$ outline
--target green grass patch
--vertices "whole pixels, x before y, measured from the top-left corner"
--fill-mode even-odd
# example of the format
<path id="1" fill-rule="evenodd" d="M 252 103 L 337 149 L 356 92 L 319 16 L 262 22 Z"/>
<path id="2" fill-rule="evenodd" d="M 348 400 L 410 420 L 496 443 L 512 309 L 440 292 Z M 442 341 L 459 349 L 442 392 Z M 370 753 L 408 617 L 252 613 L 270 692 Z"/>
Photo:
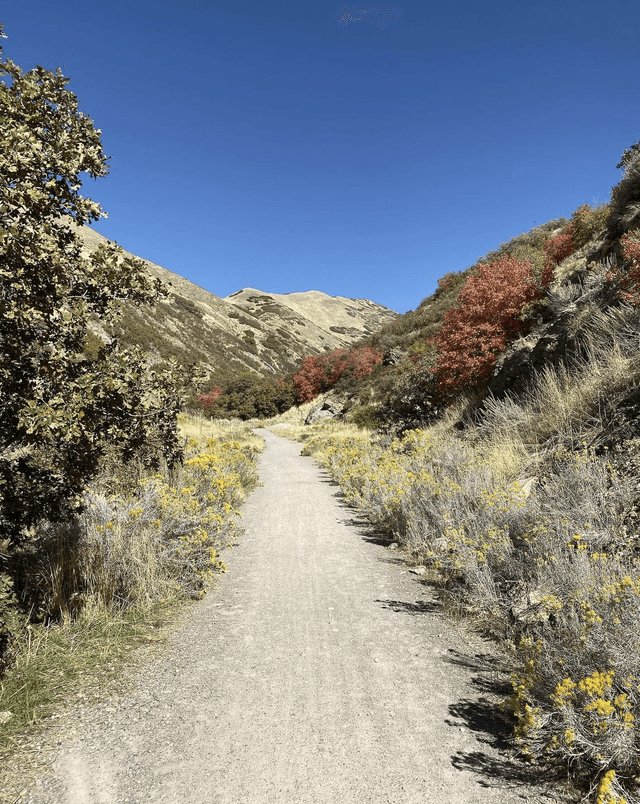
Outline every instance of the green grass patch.
<path id="1" fill-rule="evenodd" d="M 164 629 L 186 602 L 175 599 L 143 608 L 133 608 L 121 613 L 101 607 L 86 605 L 76 620 L 67 619 L 56 625 L 30 625 L 18 645 L 14 664 L 0 682 L 0 712 L 11 714 L 0 728 L 0 751 L 15 746 L 17 736 L 24 736 L 25 730 L 68 707 L 81 694 L 88 694 L 98 699 L 111 682 L 122 674 L 123 662 L 129 661 L 140 646 L 163 642 Z"/>

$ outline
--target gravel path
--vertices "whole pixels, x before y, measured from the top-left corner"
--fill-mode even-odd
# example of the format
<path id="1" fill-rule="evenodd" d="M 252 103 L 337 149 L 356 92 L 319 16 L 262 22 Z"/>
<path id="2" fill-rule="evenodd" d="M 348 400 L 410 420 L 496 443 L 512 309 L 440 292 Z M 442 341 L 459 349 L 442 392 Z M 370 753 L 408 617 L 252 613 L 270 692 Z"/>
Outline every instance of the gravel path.
<path id="1" fill-rule="evenodd" d="M 193 619 L 173 636 L 168 655 L 144 667 L 135 691 L 93 712 L 81 730 L 61 747 L 52 775 L 27 800 L 39 804 L 313 804 L 511 803 L 549 801 L 541 788 L 530 788 L 501 740 L 494 690 L 501 677 L 491 670 L 491 660 L 481 642 L 470 643 L 439 612 L 430 588 L 391 552 L 375 540 L 340 501 L 337 488 L 294 443 L 262 430 L 267 446 L 258 467 L 263 484 L 243 506 L 245 534 L 225 558 L 229 570 L 216 589 L 197 607 Z"/>

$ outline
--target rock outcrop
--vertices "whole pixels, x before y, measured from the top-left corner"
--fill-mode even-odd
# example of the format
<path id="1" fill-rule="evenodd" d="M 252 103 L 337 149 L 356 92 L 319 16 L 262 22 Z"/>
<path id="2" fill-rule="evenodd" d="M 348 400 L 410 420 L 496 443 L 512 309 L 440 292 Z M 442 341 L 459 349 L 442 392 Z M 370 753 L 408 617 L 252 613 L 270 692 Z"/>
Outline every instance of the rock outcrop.
<path id="1" fill-rule="evenodd" d="M 312 410 L 305 419 L 305 425 L 313 424 L 327 419 L 338 418 L 344 414 L 344 407 L 338 403 L 326 402 L 326 401 Z"/>

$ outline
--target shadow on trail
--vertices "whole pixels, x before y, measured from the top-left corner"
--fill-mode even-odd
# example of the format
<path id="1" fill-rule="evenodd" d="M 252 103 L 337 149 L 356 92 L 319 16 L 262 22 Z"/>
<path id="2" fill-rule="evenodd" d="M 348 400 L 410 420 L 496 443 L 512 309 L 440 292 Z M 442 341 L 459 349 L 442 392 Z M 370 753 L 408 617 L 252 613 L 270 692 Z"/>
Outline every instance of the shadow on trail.
<path id="1" fill-rule="evenodd" d="M 329 476 L 324 476 L 326 477 L 321 477 L 320 482 L 334 487 L 340 487 L 339 483 Z M 341 495 L 337 495 L 335 496 L 339 496 Z"/>
<path id="2" fill-rule="evenodd" d="M 478 776 L 478 785 L 487 788 L 512 788 L 537 786 L 541 797 L 548 795 L 541 787 L 545 784 L 552 785 L 557 779 L 552 773 L 543 771 L 540 767 L 533 767 L 519 760 L 513 753 L 513 724 L 511 716 L 498 705 L 511 691 L 506 668 L 497 657 L 490 654 L 467 654 L 451 649 L 446 660 L 451 664 L 469 669 L 478 673 L 470 680 L 479 695 L 463 699 L 449 706 L 450 719 L 445 722 L 452 727 L 464 726 L 475 734 L 477 741 L 503 754 L 497 757 L 481 750 L 456 752 L 451 758 L 452 764 L 457 770 L 471 772 Z M 557 802 L 558 790 L 549 788 L 548 797 Z M 523 793 L 523 799 L 528 799 L 528 793 Z"/>
<path id="3" fill-rule="evenodd" d="M 387 548 L 395 541 L 394 537 L 382 529 L 374 525 L 368 520 L 356 514 L 349 518 L 345 518 L 342 523 L 347 526 L 356 528 L 360 530 L 362 539 L 368 543 Z"/>
<path id="4" fill-rule="evenodd" d="M 511 747 L 509 740 L 512 730 L 508 719 L 504 717 L 498 708 L 496 700 L 483 697 L 477 698 L 465 698 L 449 706 L 449 714 L 456 720 L 447 720 L 447 725 L 459 727 L 463 725 L 478 736 L 481 742 L 488 744 L 492 747 L 504 751 Z"/>
<path id="5" fill-rule="evenodd" d="M 517 760 L 508 757 L 494 758 L 481 751 L 459 752 L 452 757 L 452 765 L 458 770 L 472 772 L 483 778 L 478 779 L 478 784 L 485 788 L 527 788 L 522 795 L 523 801 L 530 801 L 530 788 L 536 786 L 538 795 L 558 804 L 562 800 L 559 796 L 559 792 L 555 784 L 559 781 L 553 774 L 538 767 L 529 766 Z M 543 790 L 543 785 L 548 786 L 547 790 Z"/>
<path id="6" fill-rule="evenodd" d="M 353 517 L 342 520 L 342 523 L 348 526 L 363 529 L 367 529 L 367 531 L 371 533 L 376 533 L 372 527 L 370 522 L 363 518 L 357 516 L 353 516 Z"/>
<path id="7" fill-rule="evenodd" d="M 506 689 L 510 692 L 511 688 L 505 676 L 512 671 L 508 665 L 502 663 L 499 656 L 488 653 L 477 653 L 472 655 L 451 649 L 447 660 L 450 664 L 466 668 L 481 673 L 487 673 L 498 674 L 505 679 L 499 683 L 496 679 L 496 684 L 506 685 Z M 497 693 L 502 691 L 496 689 Z"/>
<path id="8" fill-rule="evenodd" d="M 418 601 L 411 603 L 406 601 L 386 600 L 379 599 L 374 601 L 381 604 L 384 608 L 392 610 L 396 612 L 401 612 L 413 615 L 419 615 L 430 614 L 441 611 L 441 606 L 438 602 L 430 601 Z"/>
<path id="9" fill-rule="evenodd" d="M 391 542 L 388 536 L 382 532 L 370 531 L 371 532 L 364 533 L 362 537 L 365 542 L 376 545 L 387 548 Z"/>
<path id="10" fill-rule="evenodd" d="M 452 665 L 470 670 L 476 673 L 471 679 L 471 683 L 480 697 L 464 699 L 449 707 L 450 716 L 456 720 L 447 720 L 448 725 L 457 726 L 463 725 L 480 736 L 482 741 L 499 750 L 505 750 L 511 747 L 510 737 L 513 730 L 512 717 L 498 705 L 512 690 L 508 675 L 508 670 L 495 655 L 477 653 L 473 655 L 450 649 L 445 660 Z"/>

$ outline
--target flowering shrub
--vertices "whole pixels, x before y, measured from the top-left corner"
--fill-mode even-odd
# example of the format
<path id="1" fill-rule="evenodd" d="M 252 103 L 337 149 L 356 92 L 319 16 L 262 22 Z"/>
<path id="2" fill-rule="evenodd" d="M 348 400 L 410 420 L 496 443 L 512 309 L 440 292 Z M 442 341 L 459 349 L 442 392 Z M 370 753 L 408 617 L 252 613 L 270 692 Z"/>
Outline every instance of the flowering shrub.
<path id="1" fill-rule="evenodd" d="M 495 363 L 496 357 L 516 335 L 524 330 L 524 324 L 520 317 L 526 305 L 540 297 L 541 291 L 534 278 L 530 262 L 516 259 L 507 255 L 485 265 L 480 265 L 478 275 L 469 277 L 460 294 L 460 304 L 445 314 L 442 326 L 435 337 L 439 355 L 435 371 L 441 390 L 450 391 L 465 385 L 475 384 L 488 376 Z"/>
<path id="2" fill-rule="evenodd" d="M 578 543 L 572 562 L 555 556 L 557 562 L 563 563 L 581 578 L 578 584 L 566 574 L 567 585 L 557 603 L 553 627 L 537 639 L 522 638 L 517 646 L 517 654 L 523 662 L 520 669 L 513 674 L 514 693 L 508 703 L 516 718 L 516 739 L 525 754 L 552 764 L 569 763 L 575 770 L 600 779 L 598 797 L 616 779 L 618 784 L 632 785 L 640 766 L 638 759 L 636 721 L 640 711 L 640 640 L 638 636 L 638 606 L 640 602 L 640 578 L 636 572 L 628 573 L 620 559 L 613 554 L 592 552 L 589 546 Z"/>
<path id="3" fill-rule="evenodd" d="M 298 371 L 293 377 L 293 382 L 296 390 L 298 401 L 303 403 L 311 401 L 320 393 L 334 386 L 343 375 L 347 375 L 359 380 L 373 371 L 374 367 L 382 361 L 382 354 L 371 347 L 359 347 L 349 351 L 345 349 L 337 349 L 322 355 L 308 357 L 304 359 Z"/>
<path id="4" fill-rule="evenodd" d="M 64 524 L 41 523 L 37 537 L 38 553 L 31 556 L 29 544 L 25 546 L 21 559 L 27 574 L 20 577 L 23 594 L 33 597 L 33 613 L 45 621 L 69 615 L 76 617 L 89 601 L 105 609 L 125 609 L 183 596 L 200 597 L 213 575 L 225 568 L 218 556 L 236 532 L 239 507 L 246 494 L 258 482 L 255 467 L 256 443 L 264 444 L 257 436 L 242 444 L 231 434 L 213 439 L 191 439 L 186 443 L 184 464 L 166 473 L 133 475 L 129 469 L 119 478 L 117 472 L 108 474 L 93 483 L 86 494 L 84 511 L 77 520 Z"/>
<path id="5" fill-rule="evenodd" d="M 188 596 L 200 596 L 215 573 L 225 568 L 217 555 L 231 538 L 245 493 L 257 480 L 252 458 L 236 441 L 221 442 L 210 438 L 204 443 L 193 439 L 188 442 L 185 461 L 174 480 L 159 474 L 141 481 L 129 497 L 104 498 L 100 495 L 91 495 L 83 523 L 92 568 L 88 575 L 96 576 L 96 566 L 100 565 L 103 579 L 96 590 L 108 606 L 116 600 L 133 600 L 140 594 L 153 595 L 164 587 L 161 596 L 166 596 L 168 587 Z M 147 559 L 134 568 L 127 569 L 127 556 L 136 555 L 143 544 Z M 156 580 L 138 584 L 137 580 L 141 568 L 154 574 Z M 113 562 L 114 553 L 119 551 L 122 559 Z"/>

